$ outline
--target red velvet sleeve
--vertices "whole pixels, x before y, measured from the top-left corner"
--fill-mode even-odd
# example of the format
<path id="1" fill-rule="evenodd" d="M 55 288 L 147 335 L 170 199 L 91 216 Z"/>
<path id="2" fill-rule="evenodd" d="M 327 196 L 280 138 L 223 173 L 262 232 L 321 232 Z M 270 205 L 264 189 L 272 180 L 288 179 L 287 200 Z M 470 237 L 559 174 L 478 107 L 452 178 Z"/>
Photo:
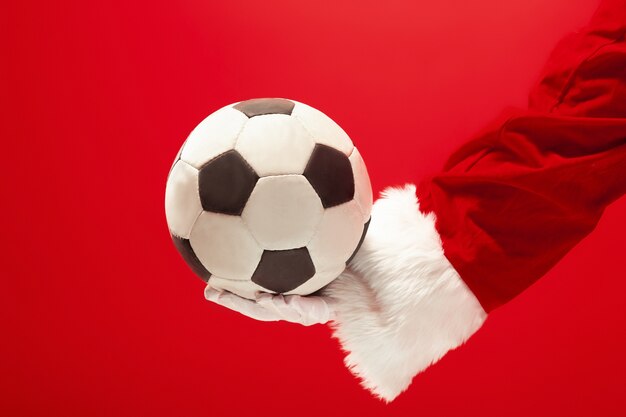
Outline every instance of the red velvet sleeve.
<path id="1" fill-rule="evenodd" d="M 445 255 L 488 312 L 513 298 L 542 276 L 595 227 L 605 207 L 626 193 L 626 0 L 609 0 L 603 2 L 587 27 L 561 41 L 552 54 L 537 85 L 530 94 L 529 109 L 509 112 L 451 155 L 441 172 L 423 181 L 417 188 L 422 212 L 434 212 Z"/>

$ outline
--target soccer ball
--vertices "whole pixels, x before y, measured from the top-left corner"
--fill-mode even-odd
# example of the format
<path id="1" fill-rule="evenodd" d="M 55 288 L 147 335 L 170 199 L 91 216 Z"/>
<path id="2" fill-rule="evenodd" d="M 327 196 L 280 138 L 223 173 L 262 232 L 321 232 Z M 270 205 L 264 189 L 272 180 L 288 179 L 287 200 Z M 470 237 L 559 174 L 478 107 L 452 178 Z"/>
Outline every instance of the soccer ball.
<path id="1" fill-rule="evenodd" d="M 191 269 L 213 288 L 229 291 L 243 297 L 253 299 L 258 292 L 307 295 L 323 287 L 340 275 L 362 242 L 368 227 L 372 202 L 372 191 L 366 168 L 360 154 L 346 133 L 333 121 L 320 111 L 296 101 L 279 98 L 265 98 L 248 100 L 223 107 L 207 117 L 193 130 L 181 148 L 168 175 L 165 196 L 165 210 L 169 230 L 175 246 Z"/>

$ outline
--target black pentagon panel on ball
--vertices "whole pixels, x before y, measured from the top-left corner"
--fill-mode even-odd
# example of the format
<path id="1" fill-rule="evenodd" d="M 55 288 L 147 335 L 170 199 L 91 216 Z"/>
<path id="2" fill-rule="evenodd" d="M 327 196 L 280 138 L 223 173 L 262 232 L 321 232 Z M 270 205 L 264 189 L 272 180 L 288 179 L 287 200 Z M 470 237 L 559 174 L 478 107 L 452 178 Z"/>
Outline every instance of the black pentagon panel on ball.
<path id="1" fill-rule="evenodd" d="M 176 248 L 192 271 L 205 282 L 207 283 L 212 274 L 205 268 L 196 255 L 192 248 L 189 240 L 171 234 L 171 237 Z"/>
<path id="2" fill-rule="evenodd" d="M 359 241 L 355 249 L 351 255 L 346 262 L 346 265 L 348 265 L 354 257 L 360 248 L 363 242 L 367 232 L 371 219 L 371 217 L 364 225 L 363 231 Z"/>
<path id="3" fill-rule="evenodd" d="M 235 109 L 240 111 L 250 118 L 261 115 L 274 114 L 278 114 L 291 115 L 296 103 L 289 100 L 280 98 L 261 98 L 259 99 L 252 99 L 241 102 L 232 107 Z"/>
<path id="4" fill-rule="evenodd" d="M 308 251 L 305 246 L 300 248 L 284 250 L 265 250 L 257 267 L 251 278 L 253 282 L 267 289 L 278 293 L 282 293 L 290 291 L 296 288 L 308 280 L 315 275 L 315 268 Z"/>
<path id="5" fill-rule="evenodd" d="M 219 155 L 202 166 L 199 171 L 198 184 L 201 203 L 204 210 L 214 212 L 235 215 L 240 215 L 259 177 L 253 169 L 236 150 L 230 150 Z"/>
<path id="6" fill-rule="evenodd" d="M 351 165 L 347 156 L 340 151 L 332 147 L 321 144 L 316 144 L 311 155 L 303 174 L 308 180 L 316 191 L 322 202 L 324 208 L 329 208 L 352 200 L 355 192 L 355 183 Z"/>

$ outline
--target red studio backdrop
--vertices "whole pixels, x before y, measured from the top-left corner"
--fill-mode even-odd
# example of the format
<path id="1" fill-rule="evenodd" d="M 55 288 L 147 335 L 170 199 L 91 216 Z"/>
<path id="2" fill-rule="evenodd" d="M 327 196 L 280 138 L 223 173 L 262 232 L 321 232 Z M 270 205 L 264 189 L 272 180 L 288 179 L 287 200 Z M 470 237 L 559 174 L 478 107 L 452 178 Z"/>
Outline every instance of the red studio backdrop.
<path id="1" fill-rule="evenodd" d="M 562 36 L 586 23 L 599 0 L 287 1 L 257 1 L 97 2 L 67 0 L 63 2 L 11 1 L 0 4 L 1 191 L 2 290 L 0 294 L 0 416 L 148 416 L 328 415 L 623 416 L 626 411 L 626 330 L 624 248 L 626 202 L 623 198 L 608 208 L 596 230 L 540 281 L 508 305 L 493 312 L 481 330 L 470 341 L 415 378 L 409 390 L 388 406 L 371 397 L 343 366 L 341 351 L 326 326 L 302 327 L 293 324 L 256 322 L 203 300 L 203 283 L 190 272 L 171 243 L 164 215 L 164 185 L 170 165 L 187 134 L 205 116 L 225 104 L 253 97 L 287 97 L 318 107 L 344 127 L 365 157 L 376 194 L 386 186 L 414 182 L 441 168 L 446 156 L 508 106 L 526 106 L 526 96 L 553 46 Z"/>

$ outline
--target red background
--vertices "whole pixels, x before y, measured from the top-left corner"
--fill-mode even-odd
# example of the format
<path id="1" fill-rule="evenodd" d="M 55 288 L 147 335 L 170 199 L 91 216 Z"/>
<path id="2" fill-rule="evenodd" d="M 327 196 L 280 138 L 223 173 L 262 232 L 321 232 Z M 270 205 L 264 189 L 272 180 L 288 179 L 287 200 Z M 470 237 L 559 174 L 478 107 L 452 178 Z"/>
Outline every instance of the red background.
<path id="1" fill-rule="evenodd" d="M 450 152 L 508 105 L 524 106 L 527 92 L 558 38 L 586 22 L 598 0 L 344 1 L 184 1 L 168 4 L 117 1 L 3 2 L 0 10 L 2 150 L 0 156 L 2 268 L 0 366 L 0 416 L 271 415 L 471 415 L 490 416 L 623 415 L 626 408 L 626 321 L 623 258 L 626 200 L 622 199 L 608 209 L 598 227 L 541 281 L 509 304 L 495 311 L 471 340 L 415 379 L 409 391 L 387 406 L 364 392 L 342 364 L 342 354 L 327 327 L 256 322 L 203 300 L 203 283 L 194 277 L 174 249 L 167 232 L 163 204 L 165 180 L 170 165 L 185 136 L 207 114 L 228 103 L 252 97 L 276 96 L 293 98 L 321 109 L 346 129 L 365 157 L 376 193 L 386 186 L 417 180 L 441 167 Z"/>

